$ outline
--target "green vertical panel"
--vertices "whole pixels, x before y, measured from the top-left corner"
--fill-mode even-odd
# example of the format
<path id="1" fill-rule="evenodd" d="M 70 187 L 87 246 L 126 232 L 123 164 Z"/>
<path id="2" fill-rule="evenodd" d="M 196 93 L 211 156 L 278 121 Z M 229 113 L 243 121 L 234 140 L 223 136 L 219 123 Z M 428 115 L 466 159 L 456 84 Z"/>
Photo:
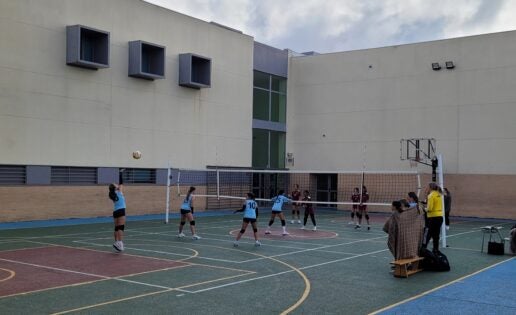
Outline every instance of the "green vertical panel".
<path id="1" fill-rule="evenodd" d="M 258 87 L 263 88 L 269 90 L 270 88 L 269 84 L 270 76 L 271 75 L 262 72 L 256 71 L 254 71 L 254 78 L 253 83 L 254 87 Z"/>
<path id="2" fill-rule="evenodd" d="M 268 156 L 269 154 L 268 145 L 269 140 L 268 139 L 268 131 L 260 129 L 253 129 L 252 152 L 252 167 L 266 168 L 268 165 Z"/>
<path id="3" fill-rule="evenodd" d="M 271 92 L 271 121 L 285 123 L 286 121 L 286 95 L 280 94 L 273 92 Z"/>
<path id="4" fill-rule="evenodd" d="M 271 89 L 274 91 L 280 92 L 281 93 L 286 94 L 286 90 L 287 90 L 286 86 L 287 84 L 287 80 L 284 78 L 276 76 L 271 76 Z"/>
<path id="5" fill-rule="evenodd" d="M 285 133 L 271 131 L 270 152 L 271 165 L 269 166 L 272 168 L 285 168 L 285 152 L 286 140 Z"/>
<path id="6" fill-rule="evenodd" d="M 256 119 L 265 120 L 269 120 L 269 93 L 270 92 L 259 89 L 254 88 L 253 93 L 253 118 Z"/>

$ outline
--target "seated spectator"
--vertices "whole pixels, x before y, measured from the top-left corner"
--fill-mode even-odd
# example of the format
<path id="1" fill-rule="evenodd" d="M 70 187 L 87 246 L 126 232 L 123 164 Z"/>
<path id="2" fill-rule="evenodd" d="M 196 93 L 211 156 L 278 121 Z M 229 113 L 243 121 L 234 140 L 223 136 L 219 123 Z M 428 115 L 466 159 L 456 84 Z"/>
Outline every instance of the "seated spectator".
<path id="1" fill-rule="evenodd" d="M 403 203 L 400 201 L 394 201 L 392 204 L 392 214 L 385 224 L 383 229 L 388 235 L 388 246 L 395 259 L 396 260 L 417 257 L 422 240 L 424 225 L 424 218 L 422 214 L 420 214 L 416 207 L 411 207 L 407 209 L 403 209 Z"/>

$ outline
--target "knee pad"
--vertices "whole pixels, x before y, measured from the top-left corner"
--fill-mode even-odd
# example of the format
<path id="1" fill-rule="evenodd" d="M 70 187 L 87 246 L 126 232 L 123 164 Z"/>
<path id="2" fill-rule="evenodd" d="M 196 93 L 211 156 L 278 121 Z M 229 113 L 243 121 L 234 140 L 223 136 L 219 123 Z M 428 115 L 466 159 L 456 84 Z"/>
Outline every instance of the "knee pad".
<path id="1" fill-rule="evenodd" d="M 185 221 L 181 221 L 180 224 L 182 226 L 183 226 L 187 223 Z"/>
<path id="2" fill-rule="evenodd" d="M 369 220 L 369 216 L 370 215 L 366 214 L 365 215 L 366 220 Z"/>
<path id="3" fill-rule="evenodd" d="M 245 233 L 245 229 L 241 229 L 240 232 L 242 234 L 244 234 Z"/>
<path id="4" fill-rule="evenodd" d="M 287 225 L 286 224 L 286 221 L 285 220 L 281 220 L 282 227 L 283 226 Z"/>
<path id="5" fill-rule="evenodd" d="M 125 225 L 119 225 L 115 226 L 115 231 L 122 230 L 120 231 L 124 231 L 125 227 Z"/>
<path id="6" fill-rule="evenodd" d="M 361 213 L 357 213 L 357 216 L 360 220 L 362 218 L 362 214 Z"/>
<path id="7" fill-rule="evenodd" d="M 195 220 L 191 220 L 193 221 L 190 221 L 190 225 L 193 226 L 195 226 Z"/>
<path id="8" fill-rule="evenodd" d="M 255 233 L 259 231 L 258 230 L 257 228 L 253 228 L 253 232 Z"/>

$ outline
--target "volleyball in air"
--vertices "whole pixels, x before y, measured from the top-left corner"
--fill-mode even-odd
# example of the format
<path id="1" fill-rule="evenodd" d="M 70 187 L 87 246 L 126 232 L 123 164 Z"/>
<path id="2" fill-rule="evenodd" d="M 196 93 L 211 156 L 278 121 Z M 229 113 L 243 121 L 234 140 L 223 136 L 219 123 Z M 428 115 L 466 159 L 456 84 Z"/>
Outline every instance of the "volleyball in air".
<path id="1" fill-rule="evenodd" d="M 142 155 L 143 154 L 139 151 L 134 151 L 132 154 L 133 158 L 136 159 L 140 159 Z"/>

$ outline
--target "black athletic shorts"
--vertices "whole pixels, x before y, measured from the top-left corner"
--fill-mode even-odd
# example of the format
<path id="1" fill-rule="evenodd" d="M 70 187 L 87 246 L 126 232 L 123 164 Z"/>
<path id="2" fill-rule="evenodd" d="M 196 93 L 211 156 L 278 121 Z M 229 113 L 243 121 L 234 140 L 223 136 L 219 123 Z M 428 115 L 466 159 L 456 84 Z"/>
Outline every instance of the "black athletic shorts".
<path id="1" fill-rule="evenodd" d="M 282 210 L 272 210 L 273 215 L 274 214 L 278 214 L 282 213 Z"/>
<path id="2" fill-rule="evenodd" d="M 243 221 L 243 222 L 248 223 L 255 223 L 257 220 L 258 219 L 246 218 L 244 216 Z"/>
<path id="3" fill-rule="evenodd" d="M 190 211 L 192 210 L 189 210 L 181 209 L 180 212 L 183 216 L 184 215 L 192 212 Z"/>
<path id="4" fill-rule="evenodd" d="M 126 215 L 125 212 L 125 208 L 121 208 L 123 209 L 119 209 L 113 212 L 113 218 L 116 218 L 121 217 Z"/>

